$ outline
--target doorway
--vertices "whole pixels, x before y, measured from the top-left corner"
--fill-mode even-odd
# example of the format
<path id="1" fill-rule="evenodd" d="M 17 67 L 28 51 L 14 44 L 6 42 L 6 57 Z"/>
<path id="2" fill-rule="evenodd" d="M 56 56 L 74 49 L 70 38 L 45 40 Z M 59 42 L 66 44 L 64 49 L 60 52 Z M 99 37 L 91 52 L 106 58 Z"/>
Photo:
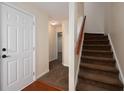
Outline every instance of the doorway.
<path id="1" fill-rule="evenodd" d="M 62 32 L 57 32 L 57 52 L 58 58 L 57 56 L 58 59 L 61 63 L 62 65 Z"/>
<path id="2" fill-rule="evenodd" d="M 63 90 L 68 90 L 68 67 L 64 66 L 62 62 L 63 45 L 63 36 L 62 29 L 62 25 L 56 26 L 50 25 L 49 34 L 49 50 L 50 56 L 49 54 L 50 58 L 49 56 L 50 60 L 49 65 L 49 72 L 44 75 L 38 79 L 38 80 L 46 83 L 53 86 Z"/>

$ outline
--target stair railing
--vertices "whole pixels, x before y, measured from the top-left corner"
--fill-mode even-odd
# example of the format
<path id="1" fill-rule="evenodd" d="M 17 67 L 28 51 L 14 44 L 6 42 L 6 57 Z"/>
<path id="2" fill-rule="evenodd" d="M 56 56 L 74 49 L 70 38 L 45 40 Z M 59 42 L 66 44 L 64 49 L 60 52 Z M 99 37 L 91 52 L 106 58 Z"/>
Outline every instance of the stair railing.
<path id="1" fill-rule="evenodd" d="M 75 52 L 75 83 L 74 81 L 75 85 L 75 89 L 77 84 L 78 78 L 79 68 L 81 57 L 81 53 L 83 44 L 84 36 L 84 28 L 86 19 L 86 15 L 83 19 L 83 20 L 80 30 L 78 38 L 76 43 Z"/>
<path id="2" fill-rule="evenodd" d="M 82 45 L 82 41 L 84 40 L 82 40 L 84 36 L 84 28 L 86 19 L 86 15 L 83 20 L 83 21 L 80 32 L 78 38 L 76 45 L 76 50 L 75 48 L 76 52 L 76 55 L 79 55 L 80 53 L 80 52 Z"/>

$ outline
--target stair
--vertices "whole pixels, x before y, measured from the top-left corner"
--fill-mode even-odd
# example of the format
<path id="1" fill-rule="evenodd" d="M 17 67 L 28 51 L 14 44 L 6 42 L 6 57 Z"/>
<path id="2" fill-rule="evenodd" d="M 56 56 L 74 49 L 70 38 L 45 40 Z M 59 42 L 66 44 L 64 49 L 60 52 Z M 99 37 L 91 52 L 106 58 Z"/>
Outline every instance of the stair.
<path id="1" fill-rule="evenodd" d="M 121 81 L 119 79 L 119 72 L 115 65 L 116 62 L 114 58 L 113 57 L 113 53 L 111 49 L 110 42 L 109 44 L 108 36 L 103 34 L 95 34 L 85 33 L 83 48 L 82 53 L 80 65 L 80 68 L 78 77 L 78 81 L 77 85 L 76 90 L 81 91 L 114 91 L 112 90 L 116 91 L 123 90 L 123 85 Z"/>
<path id="2" fill-rule="evenodd" d="M 100 50 L 102 51 L 98 50 L 100 51 L 94 50 L 83 50 L 82 53 L 83 56 L 87 55 L 88 56 L 103 57 L 104 55 L 104 57 L 111 58 L 113 57 L 113 52 L 111 51 L 104 51 Z"/>
<path id="3" fill-rule="evenodd" d="M 99 70 L 111 72 L 116 73 L 118 73 L 118 71 L 115 67 L 111 66 L 107 66 L 95 64 L 87 63 L 81 63 L 80 66 L 81 67 L 83 68 L 84 66 L 86 68 Z"/>

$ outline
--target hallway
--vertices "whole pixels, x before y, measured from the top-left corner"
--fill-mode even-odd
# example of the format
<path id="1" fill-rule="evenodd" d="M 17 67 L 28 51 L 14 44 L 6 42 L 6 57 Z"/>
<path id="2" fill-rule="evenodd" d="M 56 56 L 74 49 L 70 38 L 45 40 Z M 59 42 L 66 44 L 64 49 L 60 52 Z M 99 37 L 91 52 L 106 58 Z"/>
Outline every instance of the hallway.
<path id="1" fill-rule="evenodd" d="M 46 74 L 40 78 L 39 77 L 38 81 L 42 81 L 49 84 L 50 85 L 54 86 L 59 87 L 64 90 L 68 90 L 68 67 L 63 66 L 62 63 L 62 53 L 58 53 L 58 59 L 51 62 L 50 63 L 49 65 L 50 71 Z"/>

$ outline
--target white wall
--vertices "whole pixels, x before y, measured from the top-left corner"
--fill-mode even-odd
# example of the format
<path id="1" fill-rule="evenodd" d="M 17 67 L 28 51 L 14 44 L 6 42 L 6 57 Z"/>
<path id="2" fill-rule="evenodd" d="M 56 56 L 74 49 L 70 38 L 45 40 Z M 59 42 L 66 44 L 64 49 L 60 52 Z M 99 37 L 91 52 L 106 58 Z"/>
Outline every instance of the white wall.
<path id="1" fill-rule="evenodd" d="M 122 73 L 121 74 L 124 82 L 124 3 L 111 3 L 111 5 L 109 5 L 109 12 L 108 10 L 105 11 L 108 11 L 108 15 L 107 13 L 108 16 L 106 18 L 107 22 L 106 20 L 106 24 L 108 24 L 108 26 L 106 26 L 107 32 L 105 33 L 110 33 L 111 38 L 112 40 L 113 46 L 115 50 L 116 55 L 118 60 L 119 65 Z"/>
<path id="2" fill-rule="evenodd" d="M 38 78 L 45 73 L 49 71 L 49 63 L 48 65 L 49 59 L 49 55 L 48 40 L 48 15 L 37 7 L 38 6 L 33 5 L 33 3 L 10 3 L 12 4 L 19 8 L 28 12 L 32 14 L 36 17 L 36 78 Z"/>
<path id="3" fill-rule="evenodd" d="M 62 57 L 63 55 L 62 61 L 63 59 L 63 65 L 65 66 L 69 66 L 68 55 L 69 57 L 68 52 L 68 47 L 69 49 L 68 43 L 69 45 L 68 41 L 69 33 L 68 24 L 68 20 L 66 20 L 62 22 L 62 31 L 63 35 L 62 40 L 62 48 L 63 52 Z"/>
<path id="4" fill-rule="evenodd" d="M 68 45 L 68 50 L 69 54 L 68 52 L 69 68 L 69 90 L 71 91 L 75 90 L 77 81 L 78 73 L 79 69 L 79 65 L 80 61 L 79 62 L 80 57 L 77 55 L 75 51 L 77 50 L 75 50 L 76 48 L 77 40 L 80 30 L 81 27 L 80 27 L 82 23 L 81 21 L 83 21 L 82 18 L 83 20 L 84 12 L 84 3 L 76 3 L 72 2 L 74 3 L 69 3 L 69 34 L 68 32 L 69 37 L 68 41 L 69 47 Z"/>
<path id="5" fill-rule="evenodd" d="M 84 3 L 84 16 L 85 14 L 87 18 L 86 20 L 86 24 L 85 27 L 86 25 L 86 30 L 85 31 L 89 33 L 104 33 L 104 8 L 103 3 L 93 2 L 86 2 L 88 3 Z"/>
<path id="6" fill-rule="evenodd" d="M 57 42 L 57 40 L 56 36 L 57 38 L 56 27 L 49 24 L 49 60 L 50 62 L 57 59 L 57 44 L 56 46 Z"/>
<path id="7" fill-rule="evenodd" d="M 75 66 L 74 67 L 75 57 L 75 44 L 74 40 L 75 42 L 75 38 L 74 34 L 76 29 L 75 25 L 76 27 L 76 19 L 75 21 L 76 15 L 75 17 L 76 11 L 76 4 L 74 2 L 70 2 L 72 3 L 69 3 L 69 40 L 68 38 L 69 42 L 69 48 L 68 53 L 69 51 L 68 55 L 69 65 L 69 91 L 74 91 L 75 89 L 75 73 L 74 68 Z"/>
<path id="8" fill-rule="evenodd" d="M 56 28 L 56 32 L 62 32 L 62 25 L 60 25 L 62 24 L 58 25 L 54 28 Z"/>

